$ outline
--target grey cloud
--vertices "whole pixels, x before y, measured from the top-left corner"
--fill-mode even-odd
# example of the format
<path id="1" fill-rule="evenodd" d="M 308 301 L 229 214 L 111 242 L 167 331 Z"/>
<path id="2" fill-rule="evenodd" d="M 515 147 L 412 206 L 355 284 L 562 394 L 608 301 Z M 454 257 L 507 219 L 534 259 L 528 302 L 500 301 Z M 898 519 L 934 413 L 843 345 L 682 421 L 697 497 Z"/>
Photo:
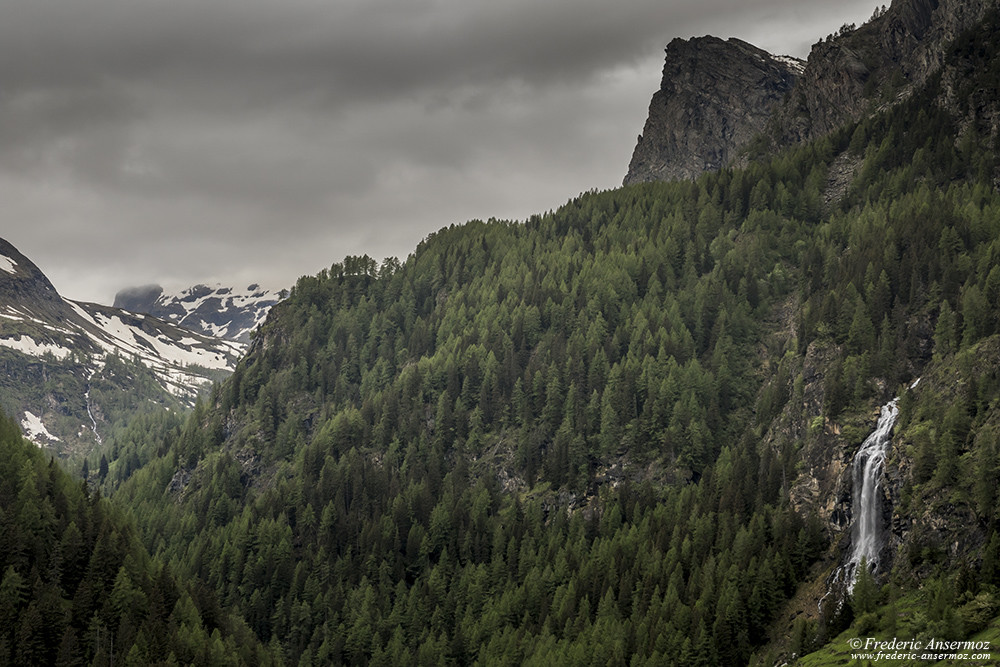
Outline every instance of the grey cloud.
<path id="1" fill-rule="evenodd" d="M 406 255 L 420 238 L 446 224 L 474 217 L 518 217 L 558 205 L 583 190 L 619 184 L 662 65 L 662 49 L 671 38 L 711 34 L 741 37 L 773 51 L 798 53 L 853 13 L 864 19 L 867 2 L 769 1 L 538 0 L 335 0 L 13 0 L 0 5 L 0 191 L 7 206 L 0 235 L 56 259 L 44 266 L 91 299 L 129 284 L 175 279 L 190 282 L 256 271 L 292 280 L 301 273 L 313 272 L 349 252 Z"/>
<path id="2" fill-rule="evenodd" d="M 644 57 L 668 37 L 697 32 L 701 26 L 712 24 L 746 27 L 752 16 L 790 14 L 807 5 L 814 14 L 829 10 L 822 0 L 735 3 L 730 0 L 709 0 L 666 3 L 655 0 L 568 0 L 487 2 L 483 0 L 444 2 L 436 0 L 391 1 L 235 0 L 196 1 L 90 0 L 84 3 L 61 0 L 21 1 L 0 11 L 0 71 L 7 86 L 17 88 L 107 79 L 142 80 L 149 78 L 171 84 L 220 89 L 238 98 L 260 90 L 268 94 L 306 92 L 327 87 L 331 99 L 361 95 L 395 95 L 426 86 L 492 82 L 512 78 L 539 83 L 585 78 L 612 65 Z"/>

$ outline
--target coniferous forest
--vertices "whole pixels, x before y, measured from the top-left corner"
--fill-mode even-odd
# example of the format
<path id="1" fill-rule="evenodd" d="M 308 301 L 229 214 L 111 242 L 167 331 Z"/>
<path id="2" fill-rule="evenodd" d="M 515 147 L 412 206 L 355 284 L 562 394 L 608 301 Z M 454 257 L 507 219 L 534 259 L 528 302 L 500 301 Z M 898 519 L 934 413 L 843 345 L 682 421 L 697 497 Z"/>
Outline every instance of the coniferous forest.
<path id="1" fill-rule="evenodd" d="M 303 277 L 257 332 L 247 357 L 188 415 L 148 413 L 118 432 L 88 462 L 89 482 L 75 481 L 1 422 L 0 491 L 0 663 L 82 665 L 268 664 L 761 665 L 825 649 L 842 631 L 963 639 L 995 627 L 1000 613 L 1000 526 L 995 481 L 1000 463 L 1000 208 L 996 136 L 937 105 L 944 84 L 936 76 L 907 100 L 819 140 L 686 182 L 642 184 L 584 195 L 524 222 L 472 221 L 430 234 L 405 261 L 348 257 L 315 276 Z M 787 623 L 806 587 L 825 581 L 841 554 L 828 511 L 797 493 L 813 452 L 837 441 L 855 449 L 871 428 L 879 405 L 900 394 L 900 415 L 887 467 L 895 477 L 893 515 L 908 523 L 888 571 L 863 574 L 845 604 Z M 997 90 L 997 47 L 970 34 L 949 52 L 953 65 L 967 64 L 970 90 Z M 832 168 L 855 163 L 857 176 L 841 193 L 831 191 Z"/>

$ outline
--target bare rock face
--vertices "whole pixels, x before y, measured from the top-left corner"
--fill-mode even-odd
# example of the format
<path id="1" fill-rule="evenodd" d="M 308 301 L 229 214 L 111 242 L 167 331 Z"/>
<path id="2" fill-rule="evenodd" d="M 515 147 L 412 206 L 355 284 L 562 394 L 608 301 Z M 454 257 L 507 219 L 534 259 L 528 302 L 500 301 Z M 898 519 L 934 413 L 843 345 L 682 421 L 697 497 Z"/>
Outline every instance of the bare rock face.
<path id="1" fill-rule="evenodd" d="M 773 107 L 790 91 L 802 70 L 802 62 L 792 58 L 774 56 L 745 42 L 735 39 L 724 40 L 709 36 L 687 40 L 675 39 L 668 45 L 660 90 L 653 95 L 646 124 L 635 149 L 624 183 L 692 178 L 705 171 L 717 169 L 728 163 L 754 136 L 763 130 Z"/>
<path id="2" fill-rule="evenodd" d="M 732 163 L 742 164 L 741 150 L 753 144 L 777 150 L 802 141 L 815 139 L 896 102 L 941 70 L 953 42 L 968 30 L 981 23 L 996 0 L 897 0 L 856 30 L 850 26 L 814 45 L 806 62 L 772 55 L 740 40 L 705 37 L 687 41 L 676 39 L 668 45 L 660 89 L 653 95 L 646 124 L 634 152 L 624 183 L 692 178 Z M 998 123 L 992 108 L 978 113 L 977 121 Z M 962 74 L 945 72 L 946 80 L 955 79 L 956 88 Z M 945 101 L 957 109 L 960 101 Z"/>
<path id="3" fill-rule="evenodd" d="M 787 101 L 776 109 L 772 132 L 779 146 L 820 137 L 851 121 L 857 120 L 890 104 L 913 87 L 922 85 L 931 75 L 940 70 L 950 45 L 963 32 L 982 20 L 990 3 L 985 0 L 895 0 L 888 9 L 857 29 L 848 31 L 814 45 L 808 58 L 805 70 Z"/>
<path id="4" fill-rule="evenodd" d="M 62 299 L 54 287 L 42 271 L 12 245 L 0 237 L 0 307 L 17 307 L 39 314 L 52 314 L 56 316 L 66 316 L 67 309 Z M 0 325 L 1 332 L 4 325 Z"/>

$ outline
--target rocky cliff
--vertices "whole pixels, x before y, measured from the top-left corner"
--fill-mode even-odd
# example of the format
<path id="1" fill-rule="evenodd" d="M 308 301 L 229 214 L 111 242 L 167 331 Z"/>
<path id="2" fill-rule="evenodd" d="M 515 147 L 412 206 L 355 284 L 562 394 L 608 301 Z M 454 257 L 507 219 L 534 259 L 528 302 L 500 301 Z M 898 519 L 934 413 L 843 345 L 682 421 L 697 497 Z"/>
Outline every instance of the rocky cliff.
<path id="1" fill-rule="evenodd" d="M 711 36 L 687 40 L 675 39 L 667 47 L 661 87 L 653 96 L 643 134 L 639 138 L 624 183 L 691 178 L 707 170 L 714 170 L 728 163 L 749 140 L 764 129 L 774 106 L 791 90 L 802 70 L 802 62 L 792 58 L 774 56 L 745 42 L 735 39 L 724 40 Z"/>
<path id="2" fill-rule="evenodd" d="M 857 120 L 907 96 L 909 92 L 940 70 L 950 46 L 964 32 L 980 22 L 991 4 L 985 0 L 896 0 L 885 12 L 877 13 L 867 24 L 820 41 L 813 46 L 803 73 L 791 94 L 783 104 L 775 108 L 775 116 L 768 133 L 776 142 L 778 148 L 791 143 L 818 138 L 851 121 Z"/>
<path id="3" fill-rule="evenodd" d="M 633 155 L 624 183 L 691 178 L 741 159 L 752 142 L 762 149 L 774 150 L 823 136 L 837 128 L 896 103 L 939 71 L 956 39 L 981 22 L 994 3 L 987 0 L 897 0 L 859 28 L 848 27 L 815 43 L 806 62 L 771 55 L 744 42 L 707 37 L 688 41 L 675 40 L 667 47 L 661 87 L 653 96 L 646 124 Z M 963 112 L 960 94 L 943 102 Z M 944 73 L 955 81 L 952 89 L 960 87 L 961 73 Z"/>

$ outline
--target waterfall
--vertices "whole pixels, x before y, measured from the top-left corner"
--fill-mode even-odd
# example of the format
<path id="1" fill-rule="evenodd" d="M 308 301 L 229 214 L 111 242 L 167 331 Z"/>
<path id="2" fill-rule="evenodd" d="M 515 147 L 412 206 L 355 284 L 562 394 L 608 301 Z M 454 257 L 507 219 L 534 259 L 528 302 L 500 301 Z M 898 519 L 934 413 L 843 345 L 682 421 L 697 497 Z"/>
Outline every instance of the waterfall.
<path id="1" fill-rule="evenodd" d="M 852 592 L 857 580 L 858 569 L 863 559 L 871 570 L 877 570 L 879 565 L 879 553 L 884 544 L 886 528 L 883 524 L 881 506 L 881 482 L 883 466 L 891 441 L 891 433 L 899 413 L 898 406 L 899 396 L 883 406 L 875 429 L 863 442 L 855 455 L 852 466 L 853 520 L 851 526 L 851 550 L 841 566 L 835 569 L 827 581 L 827 590 L 818 603 L 819 614 L 824 615 L 824 604 L 830 595 L 836 595 L 838 610 L 845 600 L 845 588 L 848 595 Z M 920 382 L 919 377 L 909 385 L 909 390 L 915 389 Z"/>
<path id="2" fill-rule="evenodd" d="M 880 416 L 875 429 L 862 444 L 854 458 L 853 469 L 854 520 L 852 526 L 852 550 L 844 567 L 847 578 L 847 591 L 852 591 L 857 578 L 857 569 L 863 559 L 871 569 L 877 568 L 879 551 L 882 545 L 884 530 L 880 505 L 880 490 L 882 470 L 891 440 L 891 432 L 898 416 L 898 396 L 882 407 Z"/>
<path id="3" fill-rule="evenodd" d="M 97 372 L 96 368 L 91 371 L 89 376 L 88 374 L 85 396 L 86 408 L 92 424 L 92 430 L 99 446 L 103 444 L 102 439 L 98 431 L 98 425 L 94 414 L 92 410 L 92 405 L 90 397 L 91 388 L 90 381 Z"/>

